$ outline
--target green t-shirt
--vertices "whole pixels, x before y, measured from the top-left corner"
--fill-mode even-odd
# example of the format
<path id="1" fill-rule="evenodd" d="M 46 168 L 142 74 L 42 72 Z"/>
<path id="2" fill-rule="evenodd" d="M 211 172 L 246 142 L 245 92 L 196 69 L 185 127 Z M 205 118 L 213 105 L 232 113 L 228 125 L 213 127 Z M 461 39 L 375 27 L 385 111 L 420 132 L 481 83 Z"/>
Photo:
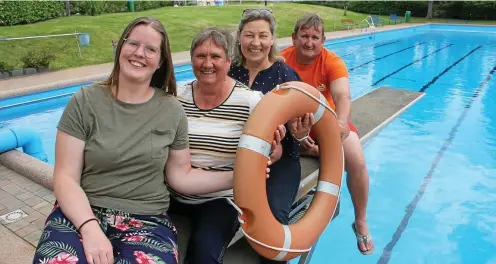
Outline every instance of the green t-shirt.
<path id="1" fill-rule="evenodd" d="M 91 205 L 118 210 L 133 214 L 152 215 L 165 212 L 169 206 L 169 193 L 164 182 L 164 167 L 168 157 L 169 149 L 180 150 L 188 147 L 188 124 L 184 110 L 176 98 L 166 94 L 163 90 L 156 89 L 152 98 L 145 103 L 137 104 L 129 104 L 120 101 L 106 92 L 104 86 L 95 84 L 84 88 L 74 94 L 66 106 L 58 125 L 58 129 L 72 136 L 85 141 L 83 169 L 81 179 L 81 185 L 87 196 Z"/>

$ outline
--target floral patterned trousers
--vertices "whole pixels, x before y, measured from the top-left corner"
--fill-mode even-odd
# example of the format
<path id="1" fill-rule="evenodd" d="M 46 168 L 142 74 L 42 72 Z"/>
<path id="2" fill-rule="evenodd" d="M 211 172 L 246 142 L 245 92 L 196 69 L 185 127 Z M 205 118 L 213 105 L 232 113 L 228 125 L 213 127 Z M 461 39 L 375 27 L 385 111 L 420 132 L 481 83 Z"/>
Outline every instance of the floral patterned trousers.
<path id="1" fill-rule="evenodd" d="M 176 230 L 168 216 L 164 214 L 156 215 L 135 215 L 115 210 L 96 207 L 92 207 L 94 215 L 100 220 L 100 226 L 113 246 L 114 263 L 124 264 L 139 263 L 176 264 L 178 260 L 177 237 Z M 38 244 L 32 264 L 87 264 L 81 238 L 75 227 L 56 204 L 46 221 L 45 227 Z"/>

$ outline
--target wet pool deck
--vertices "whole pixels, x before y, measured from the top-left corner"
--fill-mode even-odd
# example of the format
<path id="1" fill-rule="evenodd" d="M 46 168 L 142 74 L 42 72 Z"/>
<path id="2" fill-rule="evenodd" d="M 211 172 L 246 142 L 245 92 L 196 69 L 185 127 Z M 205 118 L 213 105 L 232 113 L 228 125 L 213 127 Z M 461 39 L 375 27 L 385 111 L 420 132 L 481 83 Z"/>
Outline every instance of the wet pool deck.
<path id="1" fill-rule="evenodd" d="M 14 212 L 21 209 L 26 215 L 13 222 L 9 223 L 2 219 L 0 221 L 0 263 L 31 263 L 33 254 L 46 218 L 50 211 L 55 199 L 47 181 L 35 181 L 18 173 L 23 171 L 17 169 L 15 171 L 8 167 L 2 165 L 3 157 L 0 160 L 0 216 L 8 215 L 14 220 L 18 215 Z M 29 76 L 12 78 L 0 81 L 0 99 L 35 92 L 103 79 L 111 72 L 112 63 L 98 65 L 88 66 Z M 383 89 L 379 89 L 371 93 L 377 99 L 364 102 L 360 100 L 368 100 L 365 96 L 353 101 L 353 121 L 364 136 L 363 141 L 377 131 L 407 105 L 407 101 L 413 102 L 422 96 L 402 91 L 393 94 Z M 239 245 L 235 245 L 226 257 L 226 263 L 253 263 L 253 255 L 249 254 L 243 257 L 243 242 Z M 342 31 L 326 33 L 327 39 L 331 39 L 368 34 L 371 32 L 361 32 L 356 29 L 352 31 Z M 189 63 L 189 52 L 173 53 L 173 60 L 176 65 Z M 398 103 L 389 108 L 377 107 L 388 99 L 378 93 L 389 93 L 389 97 Z M 376 32 L 415 26 L 415 24 L 401 24 L 377 28 Z M 384 119 L 374 121 L 369 118 L 371 108 L 379 110 L 378 118 Z M 277 40 L 279 45 L 287 45 L 291 43 L 291 38 L 282 38 Z M 15 154 L 7 153 L 0 156 L 10 156 Z M 240 253 L 233 255 L 239 246 Z M 45 169 L 45 175 L 51 173 Z"/>

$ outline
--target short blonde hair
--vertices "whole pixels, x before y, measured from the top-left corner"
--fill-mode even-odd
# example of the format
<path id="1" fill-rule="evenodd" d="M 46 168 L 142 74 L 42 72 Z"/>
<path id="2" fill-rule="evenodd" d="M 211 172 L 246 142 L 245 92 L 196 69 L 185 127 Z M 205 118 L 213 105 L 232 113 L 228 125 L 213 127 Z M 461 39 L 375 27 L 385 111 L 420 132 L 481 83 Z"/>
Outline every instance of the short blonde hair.
<path id="1" fill-rule="evenodd" d="M 323 21 L 317 14 L 313 13 L 308 13 L 303 16 L 297 20 L 297 21 L 294 28 L 294 34 L 297 35 L 298 31 L 301 29 L 307 29 L 312 27 L 317 30 L 320 30 L 319 26 L 322 26 L 322 38 L 324 35 L 325 30 Z"/>

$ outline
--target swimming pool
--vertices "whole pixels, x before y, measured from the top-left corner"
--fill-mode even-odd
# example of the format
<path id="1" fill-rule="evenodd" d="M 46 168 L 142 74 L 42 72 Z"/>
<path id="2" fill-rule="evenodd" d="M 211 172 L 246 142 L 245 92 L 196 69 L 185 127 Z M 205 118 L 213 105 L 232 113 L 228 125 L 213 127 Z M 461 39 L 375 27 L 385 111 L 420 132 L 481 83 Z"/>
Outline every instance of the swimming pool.
<path id="1" fill-rule="evenodd" d="M 369 224 L 376 247 L 376 254 L 364 257 L 358 252 L 351 228 L 353 212 L 349 193 L 345 187 L 342 194 L 340 215 L 326 230 L 320 239 L 312 258 L 312 263 L 496 263 L 496 168 L 496 114 L 496 81 L 496 27 L 427 25 L 419 27 L 362 37 L 329 41 L 325 46 L 342 56 L 350 71 L 350 85 L 354 99 L 378 87 L 385 86 L 426 92 L 426 96 L 398 117 L 364 146 L 365 154 L 370 175 L 370 190 L 368 216 Z M 65 96 L 26 104 L 24 102 L 75 91 L 78 86 L 50 92 L 0 101 L 0 126 L 9 127 L 27 126 L 35 128 L 42 136 L 52 164 L 55 126 L 69 97 Z M 182 83 L 194 78 L 189 65 L 176 67 L 177 78 Z"/>

